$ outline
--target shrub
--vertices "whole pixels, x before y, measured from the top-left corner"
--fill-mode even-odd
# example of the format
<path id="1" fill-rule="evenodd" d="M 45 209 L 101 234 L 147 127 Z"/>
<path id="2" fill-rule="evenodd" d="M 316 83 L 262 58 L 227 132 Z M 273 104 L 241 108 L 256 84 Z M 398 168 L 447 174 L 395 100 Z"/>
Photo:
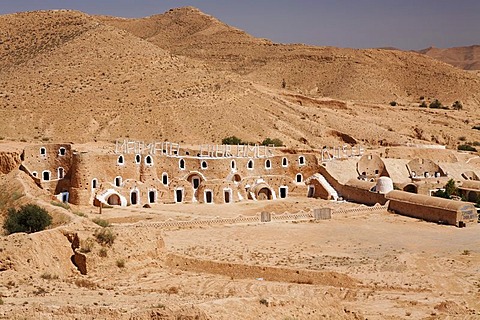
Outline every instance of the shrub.
<path id="1" fill-rule="evenodd" d="M 425 101 L 421 101 L 423 102 L 419 105 L 419 107 L 426 108 L 427 108 L 427 103 Z"/>
<path id="2" fill-rule="evenodd" d="M 116 262 L 117 267 L 120 268 L 124 268 L 125 266 L 125 260 L 123 259 L 118 259 Z"/>
<path id="3" fill-rule="evenodd" d="M 71 209 L 70 208 L 69 204 L 67 203 L 65 203 L 57 201 L 51 201 L 50 203 L 55 206 L 63 208 L 67 210 Z"/>
<path id="4" fill-rule="evenodd" d="M 466 141 L 466 137 L 464 136 L 462 136 L 457 139 L 461 141 Z"/>
<path id="5" fill-rule="evenodd" d="M 99 218 L 96 218 L 91 221 L 98 225 L 105 228 L 105 227 L 109 227 L 110 225 L 111 224 L 107 221 Z"/>
<path id="6" fill-rule="evenodd" d="M 40 276 L 42 279 L 49 280 L 59 279 L 59 276 L 58 275 L 54 275 L 49 273 L 44 272 L 46 273 L 44 273 Z"/>
<path id="7" fill-rule="evenodd" d="M 13 208 L 8 209 L 8 214 L 3 226 L 7 233 L 8 234 L 16 233 L 21 232 L 31 233 L 41 231 L 50 225 L 52 221 L 52 218 L 45 209 L 33 204 L 28 204 L 21 207 L 18 211 Z"/>
<path id="8" fill-rule="evenodd" d="M 241 139 L 235 136 L 232 136 L 222 139 L 222 144 L 227 145 L 255 145 L 255 143 L 250 142 L 241 140 Z"/>
<path id="9" fill-rule="evenodd" d="M 91 281 L 87 279 L 77 279 L 76 278 L 75 283 L 78 287 L 81 287 L 86 288 L 93 289 L 97 288 L 97 284 L 96 283 Z"/>
<path id="10" fill-rule="evenodd" d="M 434 100 L 434 101 L 430 103 L 429 108 L 438 109 L 443 108 L 443 106 L 441 102 L 437 99 Z"/>
<path id="11" fill-rule="evenodd" d="M 424 100 L 426 98 L 424 96 L 420 96 L 419 100 Z"/>
<path id="12" fill-rule="evenodd" d="M 179 292 L 179 288 L 175 286 L 171 286 L 173 287 L 169 287 L 166 291 L 166 293 L 170 295 L 173 294 L 178 294 Z"/>
<path id="13" fill-rule="evenodd" d="M 471 146 L 466 144 L 462 144 L 457 147 L 458 150 L 463 151 L 471 151 L 476 152 L 477 150 L 477 149 Z"/>
<path id="14" fill-rule="evenodd" d="M 102 245 L 106 245 L 110 246 L 113 244 L 116 237 L 116 236 L 112 231 L 111 229 L 107 228 L 103 228 L 98 230 L 94 233 L 94 235 L 97 241 L 98 242 Z"/>
<path id="15" fill-rule="evenodd" d="M 81 241 L 79 251 L 83 253 L 90 253 L 94 246 L 94 240 L 90 237 L 86 239 Z"/>
<path id="16" fill-rule="evenodd" d="M 397 102 L 396 101 L 392 101 L 388 104 L 390 104 L 390 106 L 397 106 Z"/>
<path id="17" fill-rule="evenodd" d="M 455 110 L 459 110 L 463 109 L 463 106 L 461 102 L 460 101 L 456 101 L 452 104 L 452 108 Z"/>
<path id="18" fill-rule="evenodd" d="M 439 190 L 433 193 L 432 195 L 436 197 L 446 198 L 447 199 L 451 199 L 453 195 L 457 195 L 458 193 L 458 189 L 455 184 L 455 181 L 452 179 L 450 179 L 446 184 L 444 187 L 445 190 Z"/>
<path id="19" fill-rule="evenodd" d="M 98 253 L 100 257 L 107 257 L 108 255 L 107 249 L 106 248 L 102 248 L 98 251 L 100 252 Z"/>
<path id="20" fill-rule="evenodd" d="M 223 139 L 222 140 L 222 144 L 227 145 L 234 145 L 243 144 L 242 140 L 239 138 L 235 136 L 229 136 L 231 137 L 227 137 Z"/>
<path id="21" fill-rule="evenodd" d="M 3 299 L 0 297 L 0 305 L 3 305 L 4 303 Z"/>
<path id="22" fill-rule="evenodd" d="M 273 139 L 269 138 L 267 138 L 263 140 L 261 144 L 264 146 L 274 145 L 276 147 L 280 147 L 284 145 L 282 141 L 281 140 L 277 138 Z"/>

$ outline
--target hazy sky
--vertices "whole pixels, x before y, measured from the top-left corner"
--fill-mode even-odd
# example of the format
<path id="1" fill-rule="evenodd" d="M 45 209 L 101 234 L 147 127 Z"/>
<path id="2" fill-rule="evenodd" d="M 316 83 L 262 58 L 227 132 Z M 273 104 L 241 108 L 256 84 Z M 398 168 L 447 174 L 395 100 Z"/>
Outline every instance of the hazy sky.
<path id="1" fill-rule="evenodd" d="M 0 14 L 43 9 L 75 9 L 91 14 L 101 14 L 125 17 L 142 17 L 165 12 L 171 8 L 186 6 L 194 6 L 230 25 L 237 27 L 257 37 L 267 38 L 276 42 L 289 43 L 303 43 L 317 45 L 360 48 L 373 47 L 395 47 L 403 49 L 420 49 L 431 46 L 446 47 L 480 44 L 480 0 L 174 0 L 138 0 L 134 1 L 118 0 L 80 0 L 76 1 L 60 0 L 0 0 Z"/>

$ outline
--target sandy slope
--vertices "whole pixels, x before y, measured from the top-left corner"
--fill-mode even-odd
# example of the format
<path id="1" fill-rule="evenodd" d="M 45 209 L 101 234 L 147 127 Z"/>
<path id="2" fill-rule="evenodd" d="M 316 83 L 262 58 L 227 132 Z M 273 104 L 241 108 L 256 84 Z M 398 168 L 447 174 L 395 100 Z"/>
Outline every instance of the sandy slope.
<path id="1" fill-rule="evenodd" d="M 418 54 L 384 50 L 361 50 L 278 45 L 262 39 L 256 39 L 192 8 L 184 8 L 148 18 L 136 20 L 96 17 L 73 11 L 56 11 L 34 12 L 0 16 L 1 43 L 0 48 L 0 139 L 72 142 L 109 141 L 123 137 L 145 140 L 166 140 L 189 143 L 220 143 L 222 138 L 235 135 L 247 141 L 260 142 L 267 137 L 278 137 L 289 146 L 318 147 L 354 141 L 370 144 L 402 144 L 408 142 L 443 143 L 455 148 L 462 136 L 469 137 L 469 142 L 480 141 L 479 131 L 472 128 L 480 118 L 477 97 L 480 80 L 474 74 L 461 71 Z M 464 105 L 464 111 L 418 109 L 420 95 L 427 99 L 440 98 L 445 104 L 460 98 Z M 400 105 L 393 108 L 387 103 L 395 99 Z M 286 88 L 281 88 L 281 80 L 286 79 Z"/>
<path id="2" fill-rule="evenodd" d="M 97 243 L 87 255 L 89 271 L 85 276 L 81 276 L 69 260 L 72 251 L 63 232 L 76 231 L 83 240 L 91 236 L 97 226 L 81 217 L 72 225 L 31 235 L 18 235 L 2 238 L 0 257 L 11 264 L 2 265 L 1 291 L 4 303 L 0 308 L 0 314 L 8 318 L 37 317 L 59 319 L 68 319 L 74 316 L 84 319 L 155 319 L 161 315 L 170 320 L 182 315 L 186 319 L 232 319 L 314 319 L 324 317 L 334 319 L 402 319 L 409 317 L 420 319 L 474 318 L 480 314 L 478 267 L 480 261 L 478 225 L 463 229 L 432 224 L 381 212 L 334 216 L 332 220 L 315 223 L 278 223 L 239 225 L 162 230 L 148 227 L 134 228 L 119 223 L 113 229 L 118 236 L 113 246 L 106 248 L 107 257 L 99 257 L 101 246 Z M 141 216 L 146 222 L 160 219 L 170 211 L 170 205 L 156 205 L 153 209 L 105 211 L 107 220 L 117 216 Z M 277 212 L 294 211 L 298 206 L 313 207 L 330 204 L 326 201 L 291 198 L 277 203 Z M 249 209 L 249 203 L 232 204 L 226 212 L 222 206 L 210 206 L 208 211 L 215 216 L 231 216 Z M 288 269 L 298 273 L 318 272 L 309 282 L 303 282 L 288 274 Z M 249 266 L 250 273 L 230 274 L 231 266 Z M 170 215 L 190 212 L 192 205 L 178 205 Z M 282 281 L 264 281 L 275 273 Z M 115 265 L 119 259 L 125 260 L 125 267 L 120 268 Z M 91 219 L 99 214 L 89 213 Z"/>
<path id="3" fill-rule="evenodd" d="M 460 47 L 444 48 L 445 49 L 439 48 L 431 47 L 418 51 L 421 53 L 442 61 L 457 67 L 461 69 L 470 70 L 480 70 L 480 45 L 473 45 L 471 46 Z"/>

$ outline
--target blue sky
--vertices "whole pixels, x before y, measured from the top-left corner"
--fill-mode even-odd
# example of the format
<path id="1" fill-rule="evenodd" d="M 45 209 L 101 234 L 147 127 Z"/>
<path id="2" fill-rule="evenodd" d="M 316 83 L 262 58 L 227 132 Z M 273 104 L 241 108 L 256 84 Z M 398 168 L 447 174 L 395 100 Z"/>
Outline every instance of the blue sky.
<path id="1" fill-rule="evenodd" d="M 80 1 L 58 0 L 1 0 L 0 5 L 0 14 L 45 9 L 75 9 L 91 14 L 101 14 L 125 17 L 142 17 L 162 13 L 172 8 L 186 6 L 194 6 L 228 24 L 241 29 L 257 37 L 267 38 L 276 42 L 289 43 L 303 43 L 317 45 L 360 48 L 379 47 L 395 47 L 403 49 L 420 49 L 431 46 L 440 47 L 448 47 L 480 44 L 480 0 L 295 0 L 161 0 L 138 0 L 134 1 L 118 0 L 84 0 Z"/>

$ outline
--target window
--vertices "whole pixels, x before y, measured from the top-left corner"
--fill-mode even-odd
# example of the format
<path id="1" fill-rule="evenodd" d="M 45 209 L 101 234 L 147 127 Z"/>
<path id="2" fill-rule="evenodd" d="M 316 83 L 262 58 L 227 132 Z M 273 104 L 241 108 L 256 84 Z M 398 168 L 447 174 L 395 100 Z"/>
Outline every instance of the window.
<path id="1" fill-rule="evenodd" d="M 252 170 L 254 167 L 254 161 L 251 159 L 250 159 L 247 164 L 247 169 L 248 169 Z"/>
<path id="2" fill-rule="evenodd" d="M 185 161 L 184 159 L 180 159 L 179 162 L 179 167 L 181 170 L 185 170 Z"/>
<path id="3" fill-rule="evenodd" d="M 265 162 L 265 168 L 267 169 L 271 169 L 271 160 L 267 159 Z"/>
<path id="4" fill-rule="evenodd" d="M 59 167 L 57 170 L 57 173 L 58 179 L 63 179 L 64 177 L 64 169 L 63 167 Z"/>
<path id="5" fill-rule="evenodd" d="M 59 150 L 59 155 L 61 156 L 65 156 L 66 152 L 66 149 L 64 147 L 60 147 Z"/>
<path id="6" fill-rule="evenodd" d="M 132 190 L 130 194 L 130 201 L 131 205 L 135 205 L 138 204 L 138 190 Z"/>
<path id="7" fill-rule="evenodd" d="M 299 156 L 298 161 L 299 165 L 305 165 L 305 157 L 303 156 Z"/>
<path id="8" fill-rule="evenodd" d="M 50 175 L 51 175 L 50 171 L 46 170 L 42 172 L 42 180 L 46 181 L 50 181 Z"/>
<path id="9" fill-rule="evenodd" d="M 208 166 L 206 161 L 202 161 L 201 163 L 201 167 L 202 169 L 206 169 Z"/>
<path id="10" fill-rule="evenodd" d="M 232 190 L 230 189 L 224 189 L 224 203 L 231 203 L 232 199 Z"/>
<path id="11" fill-rule="evenodd" d="M 117 164 L 122 165 L 124 164 L 124 156 L 122 155 L 120 155 L 117 160 Z"/>
<path id="12" fill-rule="evenodd" d="M 98 181 L 95 177 L 94 179 L 92 179 L 91 185 L 92 189 L 96 189 L 97 187 Z"/>
<path id="13" fill-rule="evenodd" d="M 282 160 L 282 165 L 283 167 L 287 167 L 288 165 L 288 159 L 285 157 L 283 157 Z"/>
<path id="14" fill-rule="evenodd" d="M 41 147 L 40 150 L 40 155 L 45 156 L 46 156 L 46 148 L 45 147 Z"/>
<path id="15" fill-rule="evenodd" d="M 152 157 L 149 155 L 148 154 L 145 158 L 145 164 L 148 165 L 152 165 L 153 163 Z"/>
<path id="16" fill-rule="evenodd" d="M 204 195 L 205 197 L 205 203 L 213 203 L 213 192 L 210 190 L 206 190 Z"/>
<path id="17" fill-rule="evenodd" d="M 286 198 L 287 196 L 288 188 L 286 186 L 282 186 L 279 188 L 279 192 L 280 198 Z"/>
<path id="18" fill-rule="evenodd" d="M 236 169 L 236 164 L 235 160 L 232 160 L 231 163 L 231 169 Z"/>
<path id="19" fill-rule="evenodd" d="M 136 154 L 135 157 L 135 163 L 138 164 L 141 162 L 141 155 L 140 154 Z"/>
<path id="20" fill-rule="evenodd" d="M 37 177 L 38 175 L 39 174 L 35 171 L 33 171 L 32 174 L 33 177 Z"/>
<path id="21" fill-rule="evenodd" d="M 181 203 L 183 200 L 183 189 L 181 188 L 177 189 L 175 189 L 175 202 L 177 203 Z"/>
<path id="22" fill-rule="evenodd" d="M 155 203 L 156 201 L 156 196 L 157 194 L 155 190 L 150 190 L 148 194 L 148 197 L 149 203 Z"/>
<path id="23" fill-rule="evenodd" d="M 120 187 L 122 183 L 122 177 L 118 176 L 116 177 L 114 182 L 115 186 Z"/>
<path id="24" fill-rule="evenodd" d="M 163 173 L 162 176 L 162 182 L 164 185 L 168 185 L 168 175 L 167 173 Z"/>
<path id="25" fill-rule="evenodd" d="M 303 177 L 301 173 L 298 173 L 296 176 L 296 182 L 298 183 L 302 183 L 303 181 Z"/>

